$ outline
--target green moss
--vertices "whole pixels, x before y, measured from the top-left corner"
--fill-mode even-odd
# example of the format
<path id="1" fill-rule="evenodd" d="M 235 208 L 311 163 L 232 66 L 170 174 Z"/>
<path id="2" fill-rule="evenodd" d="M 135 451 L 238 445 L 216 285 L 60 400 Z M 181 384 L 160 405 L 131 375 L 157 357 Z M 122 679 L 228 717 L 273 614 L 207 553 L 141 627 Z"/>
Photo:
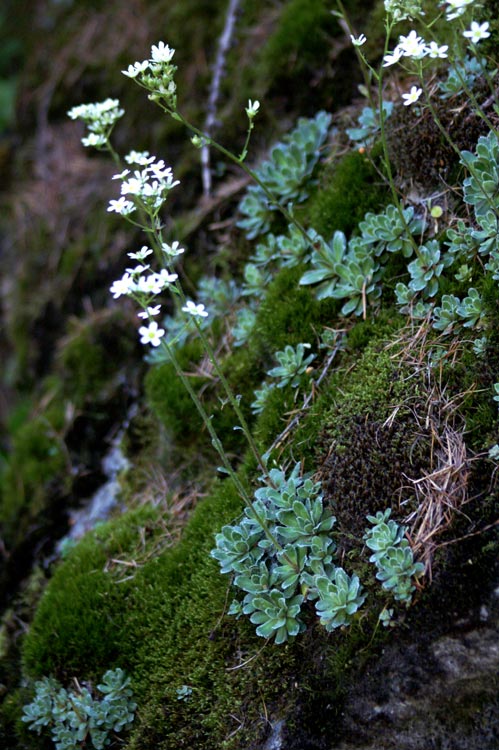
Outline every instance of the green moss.
<path id="1" fill-rule="evenodd" d="M 63 439 L 64 416 L 63 405 L 59 404 L 34 417 L 19 428 L 13 437 L 11 451 L 4 465 L 0 481 L 1 494 L 0 499 L 0 519 L 4 528 L 5 540 L 12 543 L 15 539 L 19 539 L 38 515 L 44 511 L 67 484 L 68 460 Z"/>
<path id="2" fill-rule="evenodd" d="M 85 403 L 108 399 L 111 391 L 116 387 L 116 380 L 119 375 L 120 365 L 127 361 L 131 354 L 135 345 L 135 339 L 132 340 L 129 324 L 124 322 L 121 310 L 102 313 L 93 317 L 82 319 L 71 319 L 67 335 L 61 341 L 59 345 L 57 368 L 63 383 L 63 393 L 78 407 L 82 407 Z"/>
<path id="3" fill-rule="evenodd" d="M 323 173 L 319 189 L 308 207 L 310 225 L 326 238 L 330 238 L 336 230 L 341 230 L 348 236 L 354 231 L 367 212 L 378 212 L 390 199 L 390 195 L 377 170 L 370 160 L 374 159 L 376 164 L 380 161 L 374 150 L 370 158 L 358 151 L 353 151 L 345 155 L 339 162 L 328 165 Z"/>
<path id="4" fill-rule="evenodd" d="M 152 543 L 159 532 L 158 511 L 147 506 L 126 514 L 116 521 L 104 524 L 81 540 L 70 552 L 66 560 L 58 566 L 42 598 L 29 634 L 23 646 L 23 661 L 28 674 L 37 677 L 54 673 L 64 680 L 79 670 L 98 677 L 104 664 L 114 665 L 120 654 L 120 633 L 127 608 L 125 602 L 133 586 L 133 580 L 127 580 L 130 567 L 111 564 L 111 559 L 131 562 L 145 553 L 144 540 Z"/>
<path id="5" fill-rule="evenodd" d="M 317 468 L 317 461 L 321 462 L 321 435 L 325 432 L 338 443 L 338 449 L 341 453 L 342 437 L 350 419 L 373 411 L 381 416 L 383 407 L 386 413 L 387 404 L 396 404 L 405 388 L 403 379 L 398 377 L 395 364 L 385 346 L 393 332 L 399 328 L 401 323 L 400 316 L 382 315 L 379 322 L 359 321 L 351 330 L 347 339 L 346 349 L 337 356 L 336 368 L 322 385 L 310 409 L 293 432 L 293 446 L 300 445 L 300 454 L 312 470 Z"/>
<path id="6" fill-rule="evenodd" d="M 240 653 L 254 655 L 262 645 L 245 623 L 222 624 L 221 617 L 225 608 L 228 579 L 219 575 L 217 566 L 209 555 L 215 533 L 241 511 L 241 502 L 228 482 L 217 486 L 215 493 L 198 507 L 186 529 L 183 540 L 175 547 L 139 566 L 133 579 L 121 582 L 106 564 L 112 558 L 126 560 L 135 555 L 141 535 L 139 529 L 152 524 L 143 511 L 106 525 L 84 539 L 58 568 L 43 598 L 24 646 L 25 669 L 34 676 L 44 674 L 94 676 L 117 663 L 131 672 L 134 690 L 141 706 L 140 720 L 133 730 L 130 747 L 155 749 L 194 745 L 199 748 L 222 747 L 222 741 L 234 726 L 229 713 L 237 713 L 246 693 L 240 682 L 253 682 L 257 673 L 258 679 L 252 690 L 257 694 L 263 674 L 260 667 L 254 671 L 236 670 L 232 679 L 225 668 L 239 659 L 238 641 L 244 637 L 247 642 Z M 193 687 L 192 695 L 186 703 L 177 701 L 176 691 L 183 683 Z M 273 666 L 282 671 L 282 653 Z"/>
<path id="7" fill-rule="evenodd" d="M 393 310 L 388 308 L 379 311 L 375 319 L 359 320 L 348 330 L 346 341 L 347 348 L 349 352 L 353 352 L 366 349 L 368 345 L 376 340 L 384 339 L 388 340 L 393 333 L 404 325 L 406 319 L 397 310 Z"/>
<path id="8" fill-rule="evenodd" d="M 173 444 L 173 449 L 196 454 L 198 458 L 207 453 L 215 460 L 208 433 L 196 406 L 178 376 L 173 363 L 164 363 L 150 369 L 145 378 L 146 396 L 149 406 L 165 427 L 168 435 Z M 234 429 L 237 419 L 222 387 L 217 377 L 210 378 L 198 375 L 189 375 L 189 381 L 202 403 L 227 451 L 239 453 L 244 451 L 245 444 L 242 432 Z M 221 364 L 236 395 L 241 396 L 241 408 L 247 419 L 252 419 L 248 408 L 252 401 L 255 375 L 255 357 L 246 350 L 228 356 Z M 193 342 L 188 344 L 178 353 L 179 361 L 186 373 L 194 372 L 196 368 L 196 359 L 200 354 L 200 342 Z"/>
<path id="9" fill-rule="evenodd" d="M 290 0 L 283 7 L 277 27 L 267 42 L 264 57 L 265 63 L 272 76 L 276 76 L 276 71 L 284 70 L 290 65 L 297 73 L 309 66 L 318 66 L 327 54 L 330 44 L 332 35 L 337 35 L 339 28 L 337 20 L 332 16 L 329 4 L 324 0 Z"/>
<path id="10" fill-rule="evenodd" d="M 146 396 L 147 401 L 153 412 L 161 421 L 177 443 L 181 445 L 189 445 L 202 430 L 202 421 L 196 407 L 178 376 L 173 363 L 164 363 L 153 367 L 148 372 L 145 379 Z M 192 386 L 197 392 L 206 382 L 206 378 L 194 376 L 189 378 Z"/>
<path id="11" fill-rule="evenodd" d="M 308 288 L 299 286 L 299 281 L 305 269 L 300 267 L 282 269 L 276 276 L 268 288 L 267 293 L 258 309 L 254 332 L 250 338 L 249 346 L 255 348 L 261 360 L 273 365 L 273 355 L 287 345 L 295 346 L 299 343 L 314 343 L 322 328 L 336 318 L 341 304 L 334 300 L 316 301 Z"/>
<path id="12" fill-rule="evenodd" d="M 268 646 L 254 634 L 254 628 L 244 619 L 239 621 L 223 616 L 230 601 L 229 577 L 220 575 L 216 563 L 209 555 L 215 533 L 241 513 L 241 501 L 230 482 L 217 483 L 209 497 L 198 505 L 179 544 L 150 559 L 146 551 L 131 580 L 122 581 L 108 561 L 114 559 L 129 560 L 137 556 L 144 528 L 155 527 L 154 511 L 144 509 L 107 524 L 80 542 L 66 561 L 58 567 L 41 602 L 23 648 L 25 669 L 32 677 L 51 672 L 61 679 L 76 675 L 83 680 L 101 674 L 103 669 L 118 665 L 129 671 L 139 711 L 129 739 L 129 750 L 177 750 L 181 747 L 233 750 L 263 741 L 268 730 L 267 717 L 285 716 L 291 706 L 305 717 L 336 695 L 339 711 L 339 673 L 351 660 L 361 641 L 353 639 L 354 648 L 341 651 L 345 656 L 334 675 L 325 655 L 343 641 L 343 635 L 312 631 L 302 639 L 278 648 Z M 186 700 L 178 701 L 177 690 L 187 684 L 193 691 Z M 312 692 L 311 686 L 315 679 L 322 680 L 319 694 Z M 371 634 L 360 634 L 364 645 Z"/>

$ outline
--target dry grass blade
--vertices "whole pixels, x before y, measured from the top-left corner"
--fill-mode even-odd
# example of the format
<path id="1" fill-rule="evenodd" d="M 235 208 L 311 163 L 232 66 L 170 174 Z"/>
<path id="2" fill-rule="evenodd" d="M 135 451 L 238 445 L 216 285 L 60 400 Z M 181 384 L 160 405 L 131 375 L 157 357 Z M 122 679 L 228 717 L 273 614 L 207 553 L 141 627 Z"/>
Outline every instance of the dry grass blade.
<path id="1" fill-rule="evenodd" d="M 464 392 L 450 397 L 442 385 L 442 367 L 431 363 L 432 355 L 442 345 L 441 338 L 434 335 L 429 321 L 425 320 L 418 327 L 413 325 L 404 330 L 399 338 L 391 346 L 396 347 L 395 358 L 409 366 L 415 377 L 423 375 L 426 393 L 424 408 L 412 411 L 417 424 L 426 431 L 430 431 L 432 448 L 430 471 L 417 478 L 407 477 L 416 495 L 417 507 L 404 520 L 409 527 L 410 543 L 416 558 L 425 564 L 425 573 L 431 581 L 432 573 L 432 563 L 435 551 L 439 545 L 439 538 L 451 525 L 457 513 L 462 513 L 462 509 L 468 499 L 468 486 L 471 461 L 464 438 L 464 426 L 458 416 L 460 406 L 466 397 L 475 390 L 475 386 Z M 445 343 L 445 360 L 452 363 L 458 357 L 461 344 L 458 339 Z"/>
<path id="2" fill-rule="evenodd" d="M 419 502 L 417 509 L 405 519 L 409 526 L 411 545 L 416 557 L 424 563 L 426 575 L 431 579 L 431 569 L 433 556 L 438 544 L 438 538 L 451 524 L 456 513 L 460 512 L 467 499 L 467 491 L 469 472 L 469 459 L 462 433 L 446 424 L 441 432 L 432 431 L 435 447 L 433 453 L 435 468 L 432 472 L 417 479 L 409 479 L 414 488 Z"/>

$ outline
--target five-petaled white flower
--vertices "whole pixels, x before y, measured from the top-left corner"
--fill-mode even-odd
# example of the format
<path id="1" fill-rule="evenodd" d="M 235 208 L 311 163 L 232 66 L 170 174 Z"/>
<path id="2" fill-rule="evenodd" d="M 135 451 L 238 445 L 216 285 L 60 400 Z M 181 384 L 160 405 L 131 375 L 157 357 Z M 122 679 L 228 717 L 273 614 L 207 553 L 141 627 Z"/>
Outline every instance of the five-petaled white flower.
<path id="1" fill-rule="evenodd" d="M 155 295 L 160 294 L 162 290 L 164 285 L 160 276 L 156 273 L 152 273 L 147 276 L 140 276 L 137 283 L 137 290 L 142 293 Z"/>
<path id="2" fill-rule="evenodd" d="M 92 132 L 87 136 L 83 137 L 81 140 L 82 144 L 86 147 L 95 147 L 104 146 L 106 143 L 106 137 L 102 134 Z"/>
<path id="3" fill-rule="evenodd" d="M 354 46 L 359 47 L 365 44 L 367 40 L 366 36 L 364 34 L 360 34 L 359 37 L 355 37 L 351 34 L 350 37 L 351 41 Z"/>
<path id="4" fill-rule="evenodd" d="M 485 22 L 481 24 L 477 22 L 473 21 L 469 30 L 463 32 L 463 36 L 470 39 L 471 42 L 475 44 L 482 40 L 487 38 L 490 36 L 490 32 L 488 30 L 489 26 L 489 22 Z"/>
<path id="5" fill-rule="evenodd" d="M 150 265 L 142 265 L 140 264 L 133 268 L 128 268 L 127 267 L 126 272 L 131 274 L 132 275 L 139 275 L 145 271 L 150 269 Z"/>
<path id="6" fill-rule="evenodd" d="M 392 65 L 396 63 L 401 59 L 402 55 L 402 50 L 397 46 L 392 53 L 388 53 L 384 55 L 383 61 L 383 67 L 387 67 Z"/>
<path id="7" fill-rule="evenodd" d="M 411 105 L 418 100 L 422 93 L 422 89 L 415 86 L 412 86 L 409 93 L 402 94 L 402 98 L 404 99 L 404 105 L 406 106 Z"/>
<path id="8" fill-rule="evenodd" d="M 174 55 L 175 50 L 171 48 L 163 42 L 159 41 L 157 45 L 153 45 L 151 48 L 151 57 L 153 61 L 159 63 L 163 62 L 167 63 L 170 62 Z"/>
<path id="9" fill-rule="evenodd" d="M 188 313 L 191 315 L 199 317 L 207 317 L 208 313 L 205 309 L 204 304 L 196 304 L 192 301 L 188 300 L 185 305 L 181 310 Z"/>
<path id="10" fill-rule="evenodd" d="M 127 70 L 122 70 L 121 72 L 128 77 L 133 78 L 137 77 L 141 73 L 145 71 L 149 66 L 149 61 L 144 61 L 142 62 L 136 62 L 132 65 L 133 64 L 129 65 Z"/>
<path id="11" fill-rule="evenodd" d="M 418 36 L 416 31 L 412 30 L 407 37 L 401 36 L 399 38 L 399 44 L 397 45 L 403 56 L 415 59 L 419 59 L 425 55 L 426 51 L 426 43 L 422 38 Z"/>
<path id="12" fill-rule="evenodd" d="M 148 307 L 144 310 L 143 311 L 138 313 L 138 317 L 144 319 L 158 315 L 161 309 L 161 305 L 157 304 L 159 305 Z"/>
<path id="13" fill-rule="evenodd" d="M 250 120 L 254 118 L 258 112 L 260 107 L 260 103 L 258 100 L 252 101 L 250 98 L 248 101 L 248 105 L 246 108 L 246 113 L 248 117 Z"/>
<path id="14" fill-rule="evenodd" d="M 176 256 L 181 254 L 185 252 L 185 249 L 180 246 L 178 241 L 174 241 L 171 245 L 163 242 L 161 246 L 163 251 L 170 256 Z"/>
<path id="15" fill-rule="evenodd" d="M 162 282 L 164 287 L 175 282 L 178 278 L 178 275 L 175 273 L 169 273 L 166 269 L 162 268 L 158 275 L 158 279 Z"/>
<path id="16" fill-rule="evenodd" d="M 147 247 L 148 246 L 143 246 L 139 252 L 135 253 L 128 253 L 128 256 L 133 259 L 141 261 L 145 259 L 145 258 L 153 253 L 153 250 Z"/>
<path id="17" fill-rule="evenodd" d="M 127 215 L 131 213 L 135 210 L 135 206 L 133 202 L 128 200 L 122 195 L 118 200 L 110 200 L 109 205 L 107 209 L 108 212 L 115 212 L 122 215 Z"/>
<path id="18" fill-rule="evenodd" d="M 437 58 L 443 59 L 448 57 L 447 50 L 448 52 L 448 45 L 439 46 L 437 42 L 433 41 L 428 44 L 426 51 L 430 58 L 436 59 Z"/>
<path id="19" fill-rule="evenodd" d="M 129 273 L 125 273 L 121 279 L 114 281 L 110 289 L 114 299 L 116 299 L 123 295 L 126 295 L 130 293 L 134 287 L 134 282 Z"/>
<path id="20" fill-rule="evenodd" d="M 142 344 L 150 344 L 154 347 L 159 346 L 161 342 L 161 338 L 165 333 L 164 329 L 159 328 L 157 321 L 151 321 L 148 326 L 141 326 L 139 329 L 140 340 Z"/>

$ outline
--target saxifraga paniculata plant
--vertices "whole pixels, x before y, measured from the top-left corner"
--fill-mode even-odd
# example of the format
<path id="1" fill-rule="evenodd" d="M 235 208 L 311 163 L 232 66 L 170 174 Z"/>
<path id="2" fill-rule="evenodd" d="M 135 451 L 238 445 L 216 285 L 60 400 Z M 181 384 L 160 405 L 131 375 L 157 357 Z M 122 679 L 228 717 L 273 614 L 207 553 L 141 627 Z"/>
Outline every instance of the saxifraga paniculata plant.
<path id="1" fill-rule="evenodd" d="M 120 732 L 130 727 L 133 722 L 137 705 L 132 701 L 133 693 L 129 686 L 130 680 L 121 669 L 117 668 L 106 672 L 101 683 L 97 685 L 97 691 L 102 695 L 101 699 L 92 696 L 90 690 L 77 684 L 76 689 L 69 691 L 53 678 L 46 677 L 35 683 L 35 695 L 33 701 L 24 707 L 22 721 L 28 724 L 29 728 L 39 734 L 46 728 L 50 730 L 51 736 L 57 750 L 74 750 L 78 748 L 91 747 L 97 750 L 101 750 L 110 743 L 110 734 Z"/>

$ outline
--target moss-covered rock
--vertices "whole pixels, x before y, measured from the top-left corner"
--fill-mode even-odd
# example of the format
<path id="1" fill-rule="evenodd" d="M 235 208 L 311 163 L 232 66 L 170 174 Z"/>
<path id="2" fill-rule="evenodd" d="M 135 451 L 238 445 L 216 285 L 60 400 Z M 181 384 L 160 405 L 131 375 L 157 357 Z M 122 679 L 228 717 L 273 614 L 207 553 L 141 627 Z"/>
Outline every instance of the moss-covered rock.
<path id="1" fill-rule="evenodd" d="M 320 181 L 320 187 L 313 199 L 309 201 L 307 208 L 310 225 L 328 240 L 336 230 L 340 230 L 348 236 L 354 231 L 367 212 L 378 213 L 390 199 L 390 194 L 380 175 L 379 155 L 374 150 L 369 156 L 359 151 L 351 151 L 339 160 L 329 164 L 324 168 Z"/>
<path id="2" fill-rule="evenodd" d="M 249 347 L 255 347 L 261 359 L 270 366 L 274 364 L 273 358 L 276 351 L 283 350 L 286 345 L 295 346 L 299 343 L 313 343 L 321 332 L 322 328 L 337 317 L 340 305 L 337 301 L 331 299 L 319 302 L 310 294 L 310 290 L 298 285 L 304 270 L 302 266 L 292 268 L 285 268 L 278 272 L 268 288 L 266 294 L 258 308 L 254 330 L 249 342 Z"/>
<path id="3" fill-rule="evenodd" d="M 62 397 L 69 399 L 77 410 L 102 401 L 109 401 L 119 386 L 122 369 L 132 358 L 136 344 L 134 331 L 127 320 L 123 320 L 122 314 L 116 310 L 104 311 L 100 314 L 82 319 L 70 319 L 67 334 L 59 341 L 57 357 L 57 370 L 62 382 Z"/>

